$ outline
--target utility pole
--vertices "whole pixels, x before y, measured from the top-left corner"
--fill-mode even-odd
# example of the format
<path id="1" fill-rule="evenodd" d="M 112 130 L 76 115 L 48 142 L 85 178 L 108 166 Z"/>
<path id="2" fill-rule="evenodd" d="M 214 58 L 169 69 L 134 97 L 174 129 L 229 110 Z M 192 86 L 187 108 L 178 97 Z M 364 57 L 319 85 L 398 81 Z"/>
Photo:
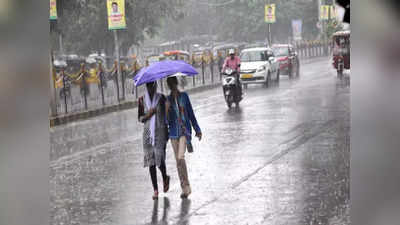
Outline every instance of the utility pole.
<path id="1" fill-rule="evenodd" d="M 124 82 L 122 81 L 122 77 L 120 65 L 119 43 L 118 38 L 117 30 L 122 29 L 126 29 L 125 8 L 125 0 L 120 0 L 120 3 L 123 3 L 118 5 L 117 2 L 111 0 L 107 0 L 107 7 L 108 25 L 108 29 L 113 31 L 114 38 L 115 52 L 116 60 L 117 64 L 116 66 L 117 74 L 116 78 L 117 94 L 117 99 L 119 103 L 121 101 L 120 97 L 119 84 L 118 80 L 121 80 L 124 86 Z M 123 97 L 122 100 L 124 100 L 125 93 L 123 93 Z"/>
<path id="2" fill-rule="evenodd" d="M 50 73 L 49 71 L 50 79 L 50 113 L 52 117 L 57 116 L 56 98 L 56 91 L 54 86 L 55 80 L 54 82 L 53 71 L 53 59 L 52 52 L 50 52 Z"/>
<path id="3" fill-rule="evenodd" d="M 51 47 L 49 56 L 50 64 L 49 76 L 50 86 L 50 114 L 52 117 L 57 116 L 56 95 L 55 83 L 54 70 L 53 64 L 54 58 L 53 49 L 51 45 Z M 57 11 L 56 2 L 54 1 L 50 1 L 50 14 L 49 18 L 50 26 L 50 32 L 61 33 L 57 25 Z"/>
<path id="4" fill-rule="evenodd" d="M 318 0 L 317 4 L 318 2 L 317 10 L 318 8 L 318 21 L 317 26 L 319 22 L 319 27 L 318 27 L 320 32 L 319 35 L 321 36 L 323 33 L 322 21 L 321 16 L 321 7 L 322 3 L 321 5 L 321 0 Z"/>
<path id="5" fill-rule="evenodd" d="M 325 30 L 325 22 L 323 18 L 321 18 L 321 6 L 323 5 L 322 1 L 324 0 L 318 0 L 318 20 L 320 32 L 320 36 L 319 36 L 324 42 L 326 41 Z"/>
<path id="6" fill-rule="evenodd" d="M 268 45 L 271 46 L 272 42 L 271 25 L 271 23 L 272 21 L 267 20 L 267 3 L 269 7 L 271 5 L 271 1 L 270 0 L 266 0 L 264 1 L 265 3 L 265 9 L 264 7 L 265 13 L 264 11 L 265 22 L 269 23 L 268 24 Z M 276 8 L 273 13 L 274 13 L 274 18 L 276 13 L 275 14 Z"/>
<path id="7" fill-rule="evenodd" d="M 115 51 L 117 63 L 117 96 L 118 102 L 120 102 L 121 98 L 120 100 L 119 85 L 118 79 L 122 81 L 122 79 L 120 67 L 120 63 L 119 46 L 117 30 L 113 30 L 115 46 Z"/>
<path id="8" fill-rule="evenodd" d="M 60 53 L 63 57 L 64 54 L 63 41 L 63 39 L 62 33 L 60 30 L 59 32 L 59 47 Z"/>
<path id="9" fill-rule="evenodd" d="M 268 23 L 268 31 L 269 37 L 268 38 L 269 42 L 269 46 L 273 45 L 272 44 L 272 40 L 271 27 L 271 23 Z M 270 0 L 268 0 L 268 4 L 270 5 L 270 3 L 271 5 Z"/>

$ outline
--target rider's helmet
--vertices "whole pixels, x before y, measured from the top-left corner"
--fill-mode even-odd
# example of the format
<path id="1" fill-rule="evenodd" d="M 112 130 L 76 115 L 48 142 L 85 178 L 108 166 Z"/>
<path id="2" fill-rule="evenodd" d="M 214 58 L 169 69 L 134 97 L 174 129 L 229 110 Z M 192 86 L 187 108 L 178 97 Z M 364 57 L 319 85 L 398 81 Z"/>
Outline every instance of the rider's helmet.
<path id="1" fill-rule="evenodd" d="M 235 50 L 233 49 L 229 49 L 228 55 L 229 54 L 230 55 L 234 55 L 235 54 Z"/>

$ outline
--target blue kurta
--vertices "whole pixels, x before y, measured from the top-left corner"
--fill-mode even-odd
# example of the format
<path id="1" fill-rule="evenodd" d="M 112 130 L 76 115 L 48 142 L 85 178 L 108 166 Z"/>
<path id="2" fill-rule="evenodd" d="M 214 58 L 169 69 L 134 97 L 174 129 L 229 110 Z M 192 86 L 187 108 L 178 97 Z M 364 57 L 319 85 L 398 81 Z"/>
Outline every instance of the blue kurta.
<path id="1" fill-rule="evenodd" d="M 178 98 L 177 97 L 178 102 L 176 102 L 174 98 L 170 95 L 168 99 L 171 104 L 171 107 L 169 111 L 168 121 L 169 127 L 169 139 L 177 139 L 184 135 L 185 135 L 189 143 L 191 141 L 192 127 L 193 127 L 196 133 L 201 133 L 201 130 L 199 126 L 195 116 L 193 110 L 190 100 L 186 92 L 180 92 Z M 179 117 L 180 115 L 182 123 L 179 122 Z M 179 105 L 179 110 L 178 108 Z"/>

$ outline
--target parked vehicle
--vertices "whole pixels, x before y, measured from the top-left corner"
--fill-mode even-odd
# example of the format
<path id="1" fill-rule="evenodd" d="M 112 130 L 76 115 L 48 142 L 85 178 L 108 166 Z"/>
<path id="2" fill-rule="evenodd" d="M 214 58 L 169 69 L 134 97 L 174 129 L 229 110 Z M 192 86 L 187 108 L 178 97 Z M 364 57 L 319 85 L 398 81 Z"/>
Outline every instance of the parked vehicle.
<path id="1" fill-rule="evenodd" d="M 182 60 L 188 63 L 190 63 L 190 56 L 189 52 L 185 51 L 177 50 L 173 51 L 167 51 L 163 53 L 163 55 L 166 59 L 173 60 Z"/>
<path id="2" fill-rule="evenodd" d="M 219 55 L 221 55 L 221 57 L 225 58 L 229 55 L 228 52 L 231 49 L 235 49 L 236 53 L 239 54 L 241 49 L 238 48 L 241 47 L 237 44 L 223 44 L 221 45 L 215 46 L 213 49 L 213 55 L 215 58 Z"/>
<path id="3" fill-rule="evenodd" d="M 262 47 L 266 47 L 269 45 L 263 41 L 257 41 L 253 43 L 250 43 L 244 46 L 244 48 L 247 48 L 245 49 L 250 48 Z"/>
<path id="4" fill-rule="evenodd" d="M 201 64 L 202 59 L 203 55 L 203 51 L 197 51 L 193 53 L 192 58 L 192 63 L 195 67 L 199 67 Z"/>
<path id="5" fill-rule="evenodd" d="M 189 64 L 190 64 L 191 59 L 190 58 L 190 53 L 186 51 L 176 50 L 174 51 L 168 51 L 163 53 L 163 55 L 166 59 L 173 60 L 180 60 L 184 61 Z M 179 82 L 183 89 L 187 84 L 187 80 L 186 76 L 180 76 L 178 80 L 179 80 Z"/>
<path id="6" fill-rule="evenodd" d="M 158 62 L 160 61 L 162 57 L 161 56 L 157 54 L 152 54 L 154 55 L 150 55 L 146 57 L 146 66 L 151 65 L 153 63 Z"/>
<path id="7" fill-rule="evenodd" d="M 262 83 L 267 87 L 271 84 L 272 80 L 279 82 L 280 76 L 279 63 L 276 58 L 271 48 L 261 47 L 263 48 L 254 48 L 244 49 L 240 55 L 241 63 L 240 78 L 246 89 L 248 84 L 257 83 Z"/>
<path id="8" fill-rule="evenodd" d="M 228 107 L 231 108 L 232 104 L 235 103 L 237 107 L 242 99 L 242 96 L 240 96 L 239 89 L 238 75 L 238 71 L 234 71 L 234 70 L 230 68 L 226 68 L 224 72 L 221 74 L 223 75 L 222 84 L 224 96 L 226 102 Z"/>
<path id="9" fill-rule="evenodd" d="M 94 54 L 91 54 L 87 57 L 85 61 L 89 64 L 94 63 L 101 63 L 102 65 L 106 65 L 107 61 L 106 62 L 106 57 L 103 53 L 103 55 L 96 53 L 92 53 Z"/>
<path id="10" fill-rule="evenodd" d="M 281 74 L 283 74 L 288 75 L 290 79 L 294 77 L 294 76 L 299 77 L 300 73 L 300 61 L 297 53 L 293 46 L 289 44 L 276 44 L 272 46 L 272 48 L 277 59 L 280 65 L 280 70 Z"/>
<path id="11" fill-rule="evenodd" d="M 350 69 L 350 31 L 339 31 L 335 33 L 334 33 L 332 37 L 333 43 L 332 42 L 333 52 L 333 63 L 332 63 L 337 72 L 338 77 L 342 78 L 344 69 Z"/>

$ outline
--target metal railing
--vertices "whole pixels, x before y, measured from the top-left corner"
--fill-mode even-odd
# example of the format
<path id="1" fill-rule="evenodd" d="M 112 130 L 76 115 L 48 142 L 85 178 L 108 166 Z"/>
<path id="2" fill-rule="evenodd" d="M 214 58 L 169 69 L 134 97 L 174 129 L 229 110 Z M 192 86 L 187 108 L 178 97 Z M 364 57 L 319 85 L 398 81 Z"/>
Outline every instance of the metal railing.
<path id="1" fill-rule="evenodd" d="M 306 59 L 308 58 L 312 58 L 324 56 L 329 56 L 332 52 L 331 42 L 318 42 L 308 41 L 310 42 L 306 42 L 298 43 L 294 45 L 300 58 Z"/>
<path id="2" fill-rule="evenodd" d="M 64 116 L 69 114 L 82 112 L 90 110 L 99 109 L 107 106 L 116 105 L 126 102 L 131 102 L 136 100 L 144 94 L 144 85 L 136 87 L 133 80 L 135 71 L 122 71 L 122 76 L 118 77 L 115 71 L 100 70 L 96 71 L 96 75 L 90 75 L 90 71 L 82 70 L 75 75 L 67 74 L 62 68 L 54 77 L 55 101 L 57 112 L 56 116 Z M 204 65 L 197 69 L 199 74 L 193 77 L 185 77 L 179 80 L 181 89 L 186 90 L 200 86 L 209 85 L 220 81 L 218 69 L 215 65 Z M 165 79 L 158 81 L 158 91 L 167 94 L 169 93 Z"/>
<path id="3" fill-rule="evenodd" d="M 97 109 L 107 106 L 116 105 L 125 102 L 134 101 L 144 94 L 144 86 L 135 87 L 133 77 L 136 71 L 123 69 L 119 78 L 114 67 L 112 70 L 103 69 L 97 69 L 94 76 L 89 70 L 82 69 L 76 74 L 67 74 L 62 68 L 58 73 L 54 75 L 55 101 L 57 111 L 56 116 L 60 116 Z M 193 77 L 186 77 L 180 80 L 180 87 L 185 90 L 201 86 L 212 84 L 221 81 L 221 77 L 219 72 L 222 66 L 219 64 L 223 61 L 216 59 L 204 60 L 192 64 L 198 70 L 199 74 Z M 310 43 L 295 44 L 300 59 L 304 59 L 317 57 L 326 56 L 331 54 L 331 45 L 328 43 Z M 158 81 L 159 91 L 165 94 L 169 93 L 165 80 Z M 96 67 L 101 68 L 101 64 Z M 84 64 L 81 68 L 85 68 Z"/>

